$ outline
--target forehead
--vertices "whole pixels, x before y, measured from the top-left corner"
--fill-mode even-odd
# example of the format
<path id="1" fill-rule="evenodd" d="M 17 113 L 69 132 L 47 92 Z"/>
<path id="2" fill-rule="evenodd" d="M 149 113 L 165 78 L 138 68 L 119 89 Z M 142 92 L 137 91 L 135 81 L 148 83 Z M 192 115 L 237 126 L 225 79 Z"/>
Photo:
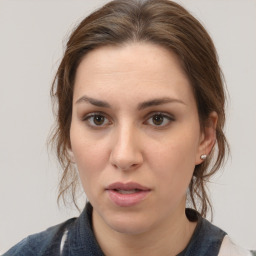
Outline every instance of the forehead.
<path id="1" fill-rule="evenodd" d="M 193 93 L 188 79 L 182 68 L 180 61 L 176 54 L 160 46 L 149 43 L 132 43 L 120 46 L 104 46 L 96 49 L 88 53 L 83 59 L 78 67 L 76 75 L 74 97 L 78 97 L 83 93 L 91 93 L 91 96 L 103 96 L 112 92 L 134 96 L 142 94 L 149 97 L 153 95 L 161 97 L 167 93 L 172 97 L 181 97 L 190 99 Z"/>

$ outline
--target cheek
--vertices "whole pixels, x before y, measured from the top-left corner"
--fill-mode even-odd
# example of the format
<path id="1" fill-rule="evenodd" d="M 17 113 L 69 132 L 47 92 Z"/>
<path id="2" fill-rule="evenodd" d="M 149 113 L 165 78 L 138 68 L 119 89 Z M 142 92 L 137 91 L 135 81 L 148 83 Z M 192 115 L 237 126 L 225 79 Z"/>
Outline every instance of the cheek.
<path id="1" fill-rule="evenodd" d="M 107 155 L 103 149 L 103 146 L 100 147 L 96 145 L 92 145 L 87 143 L 84 143 L 80 145 L 76 145 L 73 150 L 76 163 L 78 167 L 78 169 L 81 174 L 82 175 L 86 175 L 91 173 L 95 173 L 100 170 L 104 169 L 105 165 L 106 165 Z"/>
<path id="2" fill-rule="evenodd" d="M 102 171 L 105 167 L 106 163 L 107 162 L 103 159 L 107 157 L 102 153 L 102 146 L 101 148 L 95 144 L 93 145 L 86 143 L 85 143 L 74 146 L 74 151 L 75 159 L 80 179 L 83 189 L 89 201 L 93 201 L 94 196 L 100 191 L 96 190 L 95 191 L 95 186 L 100 183 L 99 182 L 102 178 L 101 179 L 102 173 Z"/>
<path id="3" fill-rule="evenodd" d="M 156 149 L 148 152 L 150 164 L 155 173 L 155 175 L 161 184 L 163 189 L 174 191 L 186 191 L 191 179 L 195 166 L 195 159 L 197 151 L 198 139 L 190 135 L 183 132 L 181 137 L 177 135 L 166 139 L 165 138 L 165 143 L 160 143 L 150 147 Z"/>
<path id="4" fill-rule="evenodd" d="M 84 190 L 88 190 L 91 184 L 93 186 L 101 174 L 101 172 L 105 167 L 107 163 L 108 156 L 107 149 L 103 142 L 99 143 L 95 143 L 95 140 L 90 139 L 90 137 L 83 134 L 77 129 L 71 127 L 71 132 L 70 134 L 72 151 L 74 155 L 74 158 Z"/>

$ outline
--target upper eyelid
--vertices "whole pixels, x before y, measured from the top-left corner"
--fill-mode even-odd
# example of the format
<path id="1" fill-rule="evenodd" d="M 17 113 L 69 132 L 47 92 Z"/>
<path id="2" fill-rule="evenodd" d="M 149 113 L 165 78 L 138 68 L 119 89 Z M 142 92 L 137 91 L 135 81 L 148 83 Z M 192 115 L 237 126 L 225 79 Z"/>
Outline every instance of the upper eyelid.
<path id="1" fill-rule="evenodd" d="M 82 119 L 85 120 L 87 118 L 98 115 L 101 115 L 108 119 L 109 119 L 109 115 L 106 114 L 106 113 L 99 111 L 94 111 L 96 112 L 91 112 L 87 114 L 83 115 Z"/>
<path id="2" fill-rule="evenodd" d="M 103 128 L 109 125 L 111 125 L 112 122 L 111 122 L 110 118 L 107 117 L 106 114 L 105 114 L 101 112 L 92 112 L 90 113 L 89 113 L 83 116 L 82 121 L 86 122 L 89 127 L 93 127 L 94 129 L 98 129 Z M 95 117 L 93 116 L 97 116 L 98 115 L 102 116 L 107 119 L 107 124 L 99 125 L 94 125 L 90 123 L 89 119 Z"/>
<path id="3" fill-rule="evenodd" d="M 110 124 L 112 122 L 111 118 L 107 114 L 103 112 L 98 111 L 96 112 L 91 112 L 82 116 L 81 120 L 84 121 L 89 121 L 87 120 L 93 117 L 98 115 L 101 116 L 102 116 L 106 119 L 107 119 Z"/>
<path id="4" fill-rule="evenodd" d="M 165 117 L 169 117 L 173 119 L 175 119 L 174 115 L 171 114 L 163 111 L 154 111 L 149 113 L 148 113 L 145 118 L 149 118 L 155 115 L 163 115 Z"/>
<path id="5" fill-rule="evenodd" d="M 145 125 L 149 125 L 153 127 L 155 129 L 163 129 L 169 127 L 170 124 L 176 120 L 174 116 L 171 114 L 165 112 L 157 111 L 159 112 L 154 112 L 149 115 L 143 123 Z M 157 125 L 149 124 L 150 121 L 148 121 L 156 115 L 161 115 L 166 119 L 167 123 L 167 124 L 162 125 L 161 123 L 161 125 Z"/>
<path id="6" fill-rule="evenodd" d="M 164 111 L 152 111 L 150 112 L 145 115 L 145 117 L 159 114 L 160 115 L 168 116 L 173 117 L 173 115 Z M 96 112 L 91 112 L 87 114 L 84 115 L 84 117 L 88 116 L 101 115 L 107 117 L 109 117 L 109 115 L 102 111 L 94 111 Z"/>

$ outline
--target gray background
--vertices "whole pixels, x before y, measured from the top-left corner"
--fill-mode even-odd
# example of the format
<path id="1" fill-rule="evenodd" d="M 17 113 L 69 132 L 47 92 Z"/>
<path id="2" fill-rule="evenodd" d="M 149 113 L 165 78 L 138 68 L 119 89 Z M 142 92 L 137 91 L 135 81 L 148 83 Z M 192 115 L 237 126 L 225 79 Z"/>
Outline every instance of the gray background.
<path id="1" fill-rule="evenodd" d="M 78 212 L 71 208 L 58 208 L 56 203 L 58 172 L 56 160 L 52 153 L 47 151 L 46 140 L 53 122 L 49 92 L 51 82 L 63 52 L 63 46 L 69 33 L 75 24 L 97 7 L 107 1 L 100 0 L 43 0 L 0 0 L 0 252 L 4 251 L 12 245 L 28 235 L 43 230 L 51 225 L 59 223 L 70 217 L 77 216 Z M 230 96 L 227 114 L 227 122 L 226 131 L 232 150 L 232 157 L 210 184 L 211 196 L 214 207 L 214 223 L 224 229 L 239 244 L 248 248 L 256 248 L 256 117 L 256 0 L 227 0 L 185 0 L 181 2 L 206 26 L 213 38 L 220 56 L 220 63 L 224 72 Z"/>

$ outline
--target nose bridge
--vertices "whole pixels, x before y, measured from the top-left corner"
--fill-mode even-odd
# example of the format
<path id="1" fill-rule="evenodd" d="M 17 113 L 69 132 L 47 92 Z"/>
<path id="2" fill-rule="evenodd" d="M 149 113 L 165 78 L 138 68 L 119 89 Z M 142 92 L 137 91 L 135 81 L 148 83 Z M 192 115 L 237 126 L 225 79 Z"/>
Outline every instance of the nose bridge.
<path id="1" fill-rule="evenodd" d="M 114 166 L 119 169 L 126 170 L 133 168 L 141 164 L 142 160 L 142 155 L 140 151 L 139 142 L 139 132 L 137 128 L 131 123 L 133 122 L 125 121 L 121 123 L 116 128 L 116 129 L 114 133 L 114 138 L 113 145 L 111 153 L 111 161 Z"/>

